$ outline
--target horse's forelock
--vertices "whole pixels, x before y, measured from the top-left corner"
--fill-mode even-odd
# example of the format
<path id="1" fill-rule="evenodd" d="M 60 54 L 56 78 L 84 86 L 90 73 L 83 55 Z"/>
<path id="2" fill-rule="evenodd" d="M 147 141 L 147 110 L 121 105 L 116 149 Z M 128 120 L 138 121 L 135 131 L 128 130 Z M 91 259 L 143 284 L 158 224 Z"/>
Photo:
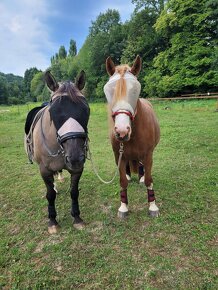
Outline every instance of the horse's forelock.
<path id="1" fill-rule="evenodd" d="M 123 99 L 126 95 L 127 91 L 126 80 L 123 78 L 125 73 L 130 70 L 130 67 L 127 65 L 120 65 L 115 68 L 115 72 L 120 74 L 121 78 L 116 82 L 115 91 L 113 101 L 113 105 L 118 101 Z"/>
<path id="2" fill-rule="evenodd" d="M 72 101 L 77 103 L 83 101 L 84 99 L 84 97 L 75 85 L 70 81 L 66 81 L 59 84 L 59 88 L 57 90 L 53 95 L 53 99 L 55 97 L 66 96 L 66 95 L 70 97 L 72 100 Z"/>
<path id="3" fill-rule="evenodd" d="M 127 65 L 118 65 L 120 66 L 116 66 L 115 71 L 116 72 L 120 74 L 122 78 L 126 72 L 131 70 L 131 68 Z"/>

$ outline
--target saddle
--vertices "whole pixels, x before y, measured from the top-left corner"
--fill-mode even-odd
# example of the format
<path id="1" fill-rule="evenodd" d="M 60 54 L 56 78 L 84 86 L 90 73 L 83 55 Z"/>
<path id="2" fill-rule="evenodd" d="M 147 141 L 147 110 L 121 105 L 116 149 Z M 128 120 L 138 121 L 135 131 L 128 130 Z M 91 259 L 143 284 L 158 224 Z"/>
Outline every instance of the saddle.
<path id="1" fill-rule="evenodd" d="M 25 140 L 24 140 L 26 147 L 27 154 L 29 159 L 30 163 L 33 163 L 34 150 L 33 145 L 33 131 L 34 129 L 36 124 L 41 117 L 44 111 L 47 106 L 47 103 L 43 103 L 41 106 L 33 108 L 28 114 L 26 119 L 25 126 Z"/>

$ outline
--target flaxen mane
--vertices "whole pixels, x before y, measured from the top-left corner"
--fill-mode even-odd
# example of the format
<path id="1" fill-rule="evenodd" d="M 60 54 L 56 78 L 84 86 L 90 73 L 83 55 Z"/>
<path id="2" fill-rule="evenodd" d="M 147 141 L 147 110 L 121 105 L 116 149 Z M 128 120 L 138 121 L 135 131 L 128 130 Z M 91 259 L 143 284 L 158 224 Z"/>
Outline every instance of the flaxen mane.
<path id="1" fill-rule="evenodd" d="M 114 96 L 113 100 L 113 104 L 114 104 L 118 101 L 123 99 L 126 95 L 127 90 L 126 83 L 125 79 L 123 78 L 125 73 L 130 70 L 130 67 L 127 65 L 121 65 L 116 67 L 115 72 L 120 74 L 121 77 L 120 78 L 116 83 Z"/>

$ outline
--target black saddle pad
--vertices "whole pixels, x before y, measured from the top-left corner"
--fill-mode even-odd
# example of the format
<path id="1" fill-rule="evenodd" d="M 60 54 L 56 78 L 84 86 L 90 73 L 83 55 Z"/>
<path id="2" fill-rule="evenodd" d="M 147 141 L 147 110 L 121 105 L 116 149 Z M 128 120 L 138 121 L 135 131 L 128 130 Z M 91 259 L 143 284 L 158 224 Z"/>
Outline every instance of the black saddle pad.
<path id="1" fill-rule="evenodd" d="M 25 133 L 28 134 L 30 130 L 32 123 L 37 113 L 48 104 L 42 104 L 41 106 L 33 108 L 28 114 L 26 119 L 25 126 Z"/>

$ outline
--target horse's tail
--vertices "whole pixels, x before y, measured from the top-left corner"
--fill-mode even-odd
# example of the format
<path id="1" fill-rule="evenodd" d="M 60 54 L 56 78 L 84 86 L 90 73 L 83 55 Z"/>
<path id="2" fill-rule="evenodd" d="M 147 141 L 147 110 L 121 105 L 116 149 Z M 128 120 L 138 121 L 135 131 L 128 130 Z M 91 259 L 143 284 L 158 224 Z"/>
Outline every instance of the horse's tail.
<path id="1" fill-rule="evenodd" d="M 138 167 L 139 165 L 137 161 L 135 160 L 131 161 L 129 161 L 130 168 L 131 172 L 136 173 L 138 173 Z"/>

